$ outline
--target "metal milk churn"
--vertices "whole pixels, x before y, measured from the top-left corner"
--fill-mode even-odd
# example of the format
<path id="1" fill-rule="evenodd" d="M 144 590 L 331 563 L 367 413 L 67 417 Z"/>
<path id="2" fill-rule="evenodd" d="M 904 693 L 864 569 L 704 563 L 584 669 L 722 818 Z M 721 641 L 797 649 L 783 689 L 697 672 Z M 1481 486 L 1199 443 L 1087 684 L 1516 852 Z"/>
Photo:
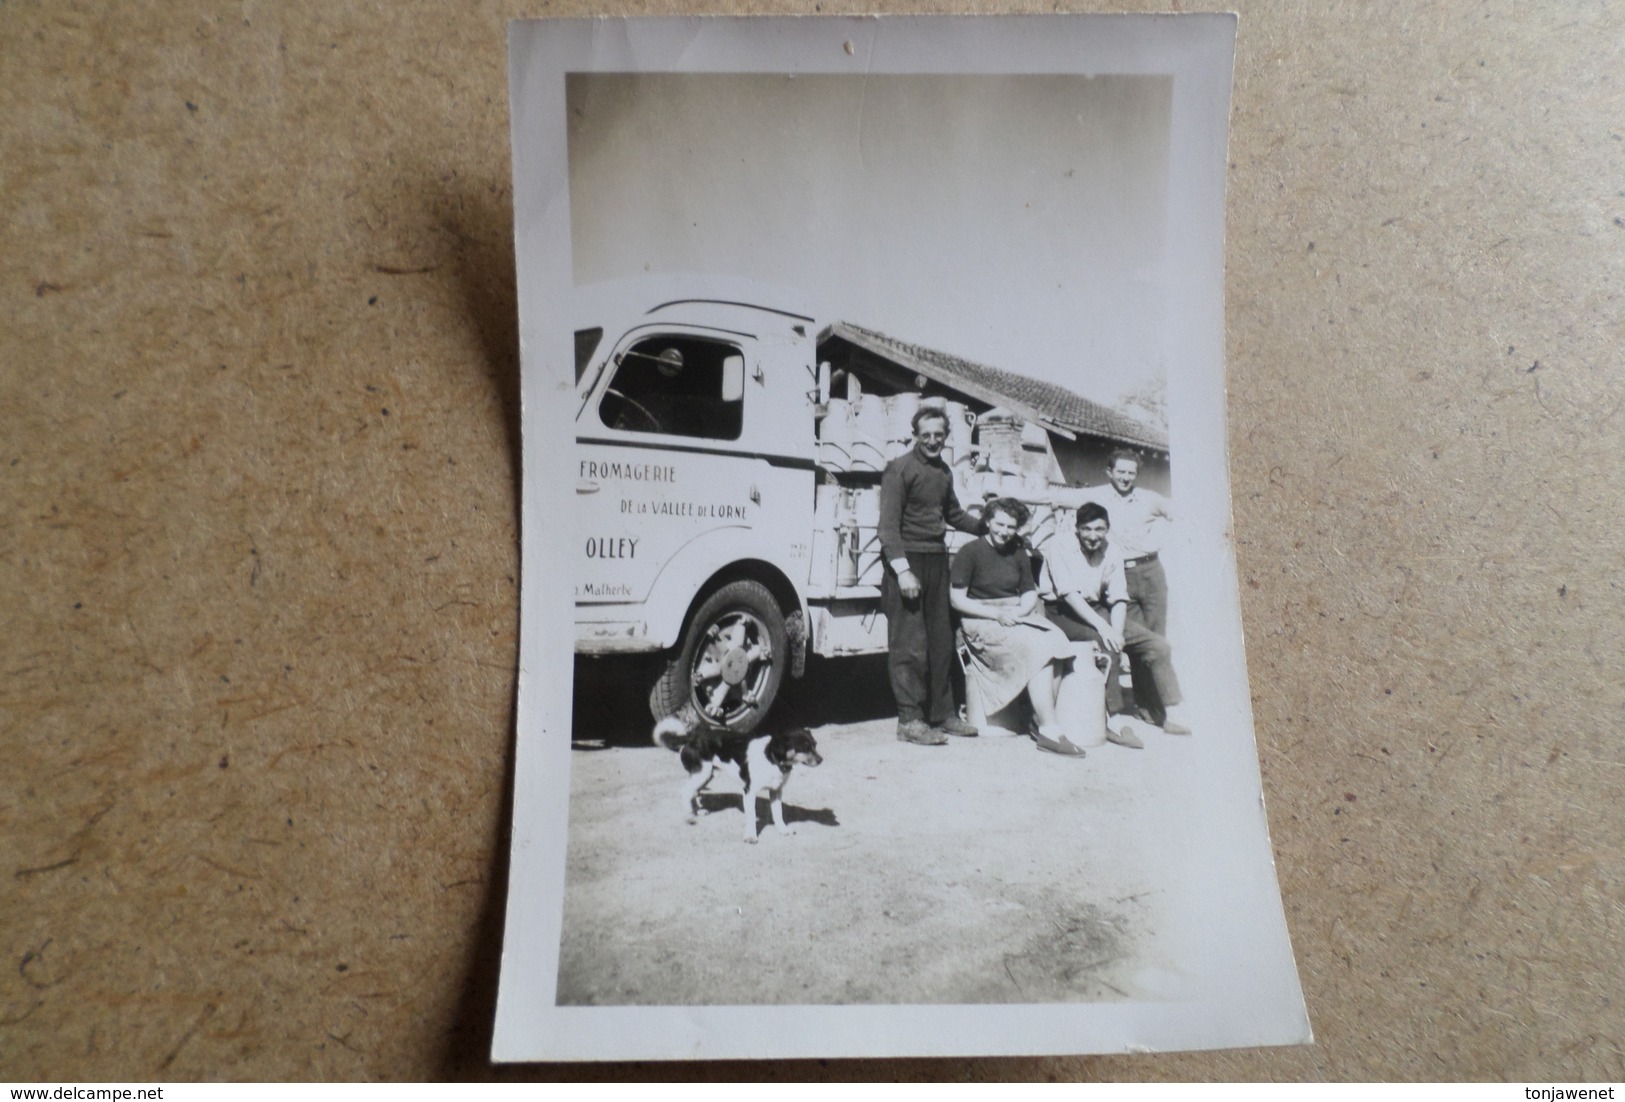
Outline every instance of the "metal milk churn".
<path id="1" fill-rule="evenodd" d="M 837 514 L 836 584 L 843 587 L 856 585 L 859 577 L 859 552 L 860 548 L 859 527 L 852 499 L 852 490 L 844 489 L 840 496 Z"/>

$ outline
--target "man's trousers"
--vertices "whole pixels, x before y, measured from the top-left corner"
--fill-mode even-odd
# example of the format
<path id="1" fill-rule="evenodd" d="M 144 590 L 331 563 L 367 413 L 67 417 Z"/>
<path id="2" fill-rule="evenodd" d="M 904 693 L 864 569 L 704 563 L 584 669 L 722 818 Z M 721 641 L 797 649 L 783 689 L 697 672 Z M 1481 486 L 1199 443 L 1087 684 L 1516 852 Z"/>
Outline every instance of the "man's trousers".
<path id="1" fill-rule="evenodd" d="M 1125 576 L 1129 598 L 1128 613 L 1131 621 L 1136 619 L 1152 632 L 1160 636 L 1167 636 L 1167 584 L 1165 572 L 1159 558 L 1142 558 L 1125 567 Z"/>
<path id="2" fill-rule="evenodd" d="M 1171 659 L 1171 649 L 1164 638 L 1130 617 L 1125 621 L 1123 654 L 1127 656 L 1138 696 L 1141 685 L 1148 685 L 1157 697 L 1155 704 L 1162 709 L 1177 704 L 1183 699 Z M 1108 653 L 1098 632 L 1090 625 L 1076 618 L 1062 602 L 1045 602 L 1045 616 L 1075 642 L 1095 642 L 1103 653 Z M 1115 661 L 1106 678 L 1106 702 L 1108 713 L 1113 715 L 1130 713 L 1134 710 L 1124 704 Z M 1096 611 L 1109 620 L 1108 611 L 1097 607 Z"/>
<path id="3" fill-rule="evenodd" d="M 911 602 L 903 599 L 896 576 L 887 564 L 882 582 L 882 607 L 888 622 L 888 671 L 900 722 L 921 720 L 937 725 L 956 715 L 951 681 L 954 645 L 949 598 L 949 554 L 923 552 L 906 552 L 910 569 L 922 586 L 920 596 Z"/>

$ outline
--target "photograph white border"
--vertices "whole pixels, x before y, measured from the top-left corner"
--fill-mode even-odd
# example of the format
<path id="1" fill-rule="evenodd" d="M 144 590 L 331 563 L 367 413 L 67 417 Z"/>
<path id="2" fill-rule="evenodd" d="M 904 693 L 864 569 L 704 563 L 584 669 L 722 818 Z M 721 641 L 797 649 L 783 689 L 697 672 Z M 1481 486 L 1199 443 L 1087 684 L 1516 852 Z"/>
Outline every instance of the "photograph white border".
<path id="1" fill-rule="evenodd" d="M 1224 382 L 1223 220 L 1228 110 L 1236 23 L 1233 15 L 1164 16 L 716 17 L 524 21 L 510 27 L 510 88 L 524 432 L 520 672 L 512 853 L 493 1059 L 501 1061 L 1021 1055 L 1171 1050 L 1304 1043 L 1311 1038 L 1275 880 L 1253 733 L 1230 521 Z M 1204 653 L 1181 665 L 1182 678 L 1205 687 L 1205 712 L 1220 719 L 1203 745 L 1203 775 L 1216 793 L 1187 864 L 1204 872 L 1189 890 L 1214 900 L 1201 936 L 1212 951 L 1201 997 L 1185 1002 L 1021 1005 L 563 1007 L 555 1005 L 569 808 L 573 648 L 572 543 L 549 534 L 568 531 L 573 499 L 566 454 L 533 441 L 573 439 L 574 388 L 568 376 L 549 380 L 541 365 L 568 362 L 571 230 L 565 124 L 566 72 L 1173 75 L 1167 237 L 1180 242 L 1182 263 L 1170 266 L 1169 297 L 1183 308 L 1169 351 L 1169 430 L 1175 442 L 1181 553 L 1214 564 L 1204 598 Z"/>

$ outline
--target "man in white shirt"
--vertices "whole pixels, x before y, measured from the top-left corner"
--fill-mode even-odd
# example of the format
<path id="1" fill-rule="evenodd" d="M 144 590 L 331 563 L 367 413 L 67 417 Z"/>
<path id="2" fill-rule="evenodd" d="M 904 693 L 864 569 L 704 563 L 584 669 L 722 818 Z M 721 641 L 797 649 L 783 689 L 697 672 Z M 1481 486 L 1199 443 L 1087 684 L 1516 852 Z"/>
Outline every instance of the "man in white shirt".
<path id="1" fill-rule="evenodd" d="M 1121 449 L 1112 453 L 1108 461 L 1106 485 L 1085 489 L 1081 499 L 1097 502 L 1107 510 L 1112 532 L 1112 542 L 1122 555 L 1128 587 L 1128 608 L 1132 616 L 1158 635 L 1167 634 L 1167 581 L 1159 556 L 1167 524 L 1173 520 L 1168 498 L 1136 485 L 1140 460 L 1133 451 Z"/>
<path id="2" fill-rule="evenodd" d="M 1114 544 L 1122 556 L 1128 586 L 1128 616 L 1162 637 L 1167 635 L 1167 580 L 1159 555 L 1172 513 L 1167 497 L 1137 485 L 1139 458 L 1135 452 L 1125 448 L 1111 452 L 1106 469 L 1107 483 L 1055 492 L 1051 503 L 1075 508 L 1092 500 L 1107 510 Z M 1136 694 L 1148 719 L 1158 723 L 1163 717 L 1160 706 L 1138 682 Z"/>
<path id="3" fill-rule="evenodd" d="M 1123 556 L 1106 537 L 1111 526 L 1107 509 L 1097 502 L 1085 502 L 1077 510 L 1075 537 L 1060 532 L 1045 544 L 1039 589 L 1048 619 L 1075 641 L 1094 641 L 1107 655 L 1127 655 L 1137 683 L 1142 677 L 1148 679 L 1166 715 L 1162 728 L 1168 734 L 1190 735 L 1192 729 L 1183 721 L 1182 696 L 1166 638 L 1137 620 L 1128 618 L 1129 592 Z M 1116 716 L 1128 711 L 1115 678 L 1115 665 L 1107 677 L 1106 700 L 1108 713 Z M 1111 737 L 1113 742 L 1138 748 L 1144 744 L 1120 721 Z"/>

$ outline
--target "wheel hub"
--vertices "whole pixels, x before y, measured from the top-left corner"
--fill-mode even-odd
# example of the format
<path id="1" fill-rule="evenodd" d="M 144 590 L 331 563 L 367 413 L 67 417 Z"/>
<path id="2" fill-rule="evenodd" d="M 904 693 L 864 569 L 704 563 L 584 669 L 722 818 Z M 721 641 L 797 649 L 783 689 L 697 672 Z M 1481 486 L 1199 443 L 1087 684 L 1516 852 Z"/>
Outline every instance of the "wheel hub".
<path id="1" fill-rule="evenodd" d="M 729 685 L 736 686 L 742 683 L 750 669 L 750 659 L 746 651 L 741 648 L 732 648 L 721 658 L 721 677 Z"/>
<path id="2" fill-rule="evenodd" d="M 772 675 L 774 659 L 766 624 L 746 610 L 731 610 L 722 614 L 705 632 L 706 643 L 696 657 L 690 673 L 692 700 L 701 713 L 714 723 L 729 724 L 756 706 L 764 686 Z"/>

